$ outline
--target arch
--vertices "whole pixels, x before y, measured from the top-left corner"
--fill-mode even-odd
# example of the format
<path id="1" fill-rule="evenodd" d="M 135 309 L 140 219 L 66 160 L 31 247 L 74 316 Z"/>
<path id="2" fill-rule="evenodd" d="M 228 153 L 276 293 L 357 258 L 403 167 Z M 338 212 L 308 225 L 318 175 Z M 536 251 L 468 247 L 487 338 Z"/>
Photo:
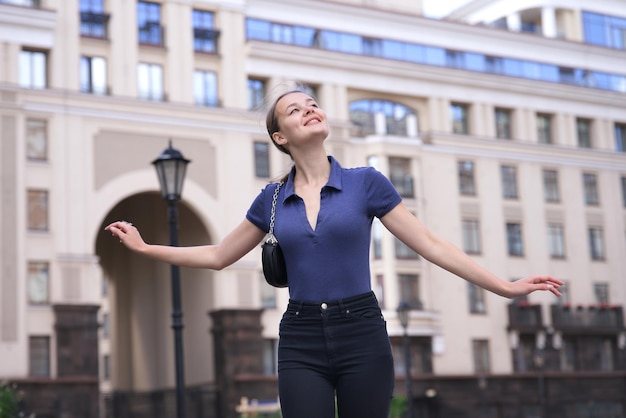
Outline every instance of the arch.
<path id="1" fill-rule="evenodd" d="M 146 169 L 125 173 L 104 184 L 95 194 L 88 229 L 102 272 L 109 285 L 108 304 L 111 333 L 110 341 L 106 344 L 111 370 L 110 389 L 117 391 L 150 391 L 174 387 L 175 381 L 173 333 L 171 329 L 171 273 L 169 265 L 146 259 L 132 253 L 102 231 L 108 223 L 120 219 L 132 221 L 141 231 L 147 242 L 169 245 L 169 226 L 167 222 L 167 203 L 160 196 L 157 178 L 150 165 Z M 212 325 L 208 312 L 213 310 L 215 288 L 213 271 L 182 268 L 181 275 L 185 372 L 186 385 L 208 384 L 214 381 L 213 343 L 210 331 Z M 217 200 L 189 178 L 185 182 L 182 200 L 178 203 L 180 245 L 200 245 L 216 242 L 219 228 L 213 226 L 207 215 L 218 211 Z"/>
<path id="2" fill-rule="evenodd" d="M 356 136 L 363 136 L 379 134 L 383 134 L 403 136 L 414 136 L 415 128 L 411 126 L 417 122 L 417 115 L 416 111 L 403 104 L 393 101 L 378 99 L 362 99 L 351 102 L 349 108 L 351 122 L 357 127 Z"/>

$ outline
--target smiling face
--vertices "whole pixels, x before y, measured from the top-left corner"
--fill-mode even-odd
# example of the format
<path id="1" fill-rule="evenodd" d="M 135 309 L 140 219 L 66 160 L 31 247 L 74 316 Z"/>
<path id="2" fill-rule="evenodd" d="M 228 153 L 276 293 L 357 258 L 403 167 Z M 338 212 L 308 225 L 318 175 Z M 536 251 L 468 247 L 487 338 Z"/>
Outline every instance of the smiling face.
<path id="1" fill-rule="evenodd" d="M 329 132 L 325 112 L 320 108 L 315 100 L 307 94 L 300 92 L 290 92 L 279 98 L 273 110 L 272 121 L 268 116 L 268 130 L 273 141 L 279 148 L 283 147 L 288 151 L 293 147 L 298 145 L 310 143 L 315 139 L 321 139 L 320 144 L 327 137 Z"/>

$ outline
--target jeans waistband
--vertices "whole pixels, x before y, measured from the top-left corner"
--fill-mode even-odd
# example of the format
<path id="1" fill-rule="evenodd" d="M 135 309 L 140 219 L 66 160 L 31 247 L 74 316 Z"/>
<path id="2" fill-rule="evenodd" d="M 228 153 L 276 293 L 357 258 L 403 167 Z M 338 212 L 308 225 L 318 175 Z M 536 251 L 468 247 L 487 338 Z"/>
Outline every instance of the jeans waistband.
<path id="1" fill-rule="evenodd" d="M 342 311 L 359 306 L 367 305 L 373 303 L 378 304 L 377 300 L 373 291 L 372 291 L 346 298 L 328 301 L 316 302 L 299 301 L 290 299 L 287 307 L 287 311 L 293 310 L 298 311 L 308 311 L 312 310 L 325 311 L 334 311 L 338 310 Z"/>

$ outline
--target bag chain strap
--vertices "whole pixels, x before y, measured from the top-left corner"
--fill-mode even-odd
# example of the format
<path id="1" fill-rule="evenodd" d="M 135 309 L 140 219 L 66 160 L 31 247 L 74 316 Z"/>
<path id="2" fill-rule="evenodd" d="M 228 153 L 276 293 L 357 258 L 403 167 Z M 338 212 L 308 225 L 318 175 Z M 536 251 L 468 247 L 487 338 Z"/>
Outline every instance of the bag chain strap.
<path id="1" fill-rule="evenodd" d="M 271 212 L 270 221 L 270 227 L 269 232 L 270 236 L 268 240 L 268 241 L 273 243 L 277 242 L 277 240 L 274 235 L 273 232 L 274 228 L 275 218 L 276 207 L 279 190 L 283 183 L 281 181 L 277 186 L 274 192 L 273 196 Z"/>

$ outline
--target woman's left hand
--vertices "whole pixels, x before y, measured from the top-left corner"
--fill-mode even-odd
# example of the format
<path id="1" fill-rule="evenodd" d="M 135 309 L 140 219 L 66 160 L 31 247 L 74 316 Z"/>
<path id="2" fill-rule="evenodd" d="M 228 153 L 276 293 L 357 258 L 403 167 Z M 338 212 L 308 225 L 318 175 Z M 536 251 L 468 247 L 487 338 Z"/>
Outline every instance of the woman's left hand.
<path id="1" fill-rule="evenodd" d="M 539 275 L 533 275 L 535 276 L 530 276 L 511 282 L 510 290 L 511 294 L 507 296 L 512 298 L 526 295 L 535 291 L 549 291 L 557 296 L 562 296 L 558 289 L 564 282 L 551 276 Z"/>

